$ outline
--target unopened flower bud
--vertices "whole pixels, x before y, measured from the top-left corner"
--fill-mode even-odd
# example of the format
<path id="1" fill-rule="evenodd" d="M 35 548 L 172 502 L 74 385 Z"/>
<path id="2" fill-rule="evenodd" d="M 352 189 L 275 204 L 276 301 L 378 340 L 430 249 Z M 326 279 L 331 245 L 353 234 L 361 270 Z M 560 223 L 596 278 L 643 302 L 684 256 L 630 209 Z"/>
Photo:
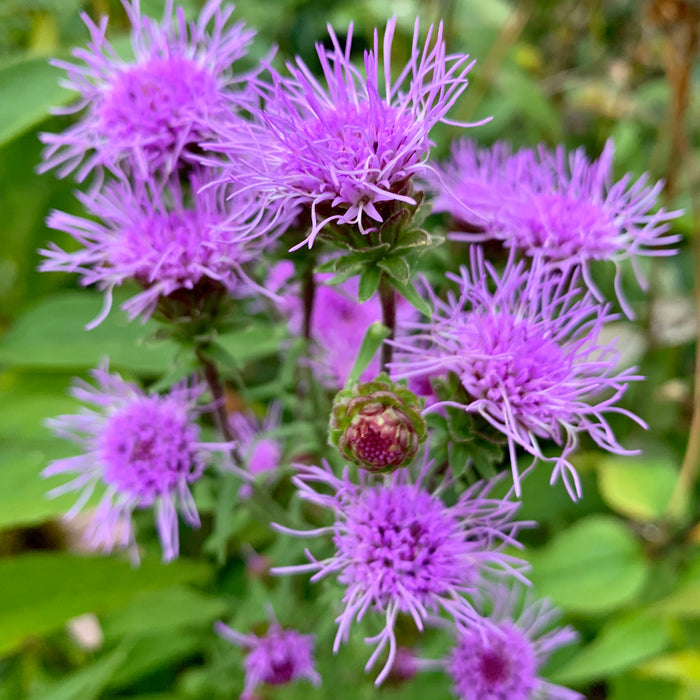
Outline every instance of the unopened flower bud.
<path id="1" fill-rule="evenodd" d="M 342 455 L 370 472 L 388 472 L 409 464 L 416 454 L 419 446 L 426 436 L 426 425 L 421 413 L 420 400 L 406 388 L 395 384 L 384 374 L 375 380 L 340 392 L 336 396 L 331 417 L 329 434 L 330 442 L 338 447 Z"/>

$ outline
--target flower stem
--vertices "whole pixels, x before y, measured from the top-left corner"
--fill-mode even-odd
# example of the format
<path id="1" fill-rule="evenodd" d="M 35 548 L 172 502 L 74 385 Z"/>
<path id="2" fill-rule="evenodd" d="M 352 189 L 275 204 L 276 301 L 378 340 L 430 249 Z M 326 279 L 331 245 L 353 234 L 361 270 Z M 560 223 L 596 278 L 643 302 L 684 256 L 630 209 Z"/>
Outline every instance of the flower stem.
<path id="1" fill-rule="evenodd" d="M 393 340 L 395 336 L 396 316 L 396 293 L 392 285 L 384 273 L 382 273 L 379 285 L 379 293 L 382 311 L 382 322 L 388 328 L 390 333 L 387 340 Z M 393 346 L 386 341 L 382 344 L 381 355 L 381 372 L 388 372 L 388 364 L 392 361 L 393 353 Z"/>
<path id="2" fill-rule="evenodd" d="M 309 266 L 303 273 L 302 284 L 303 320 L 303 330 L 304 338 L 308 341 L 311 337 L 311 327 L 316 287 L 313 266 Z"/>

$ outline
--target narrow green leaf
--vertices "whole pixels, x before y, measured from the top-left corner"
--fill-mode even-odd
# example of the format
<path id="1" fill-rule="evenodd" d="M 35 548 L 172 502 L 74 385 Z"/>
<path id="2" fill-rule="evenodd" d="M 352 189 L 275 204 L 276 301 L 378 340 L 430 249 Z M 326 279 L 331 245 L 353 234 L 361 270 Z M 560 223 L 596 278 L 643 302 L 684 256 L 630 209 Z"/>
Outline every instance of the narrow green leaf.
<path id="1" fill-rule="evenodd" d="M 420 296 L 411 282 L 403 283 L 394 278 L 390 279 L 394 287 L 407 301 L 424 315 L 429 318 L 432 317 L 433 311 L 429 304 Z"/>
<path id="2" fill-rule="evenodd" d="M 381 346 L 383 342 L 390 334 L 389 329 L 378 321 L 370 325 L 365 334 L 355 362 L 344 387 L 349 388 L 358 382 L 360 377 L 375 355 Z"/>
<path id="3" fill-rule="evenodd" d="M 362 303 L 366 301 L 372 297 L 378 288 L 382 272 L 378 266 L 369 262 L 364 268 L 360 276 L 358 296 L 358 301 Z"/>
<path id="4" fill-rule="evenodd" d="M 378 262 L 377 265 L 386 272 L 391 278 L 404 285 L 410 282 L 410 269 L 405 259 L 400 257 L 384 258 Z"/>

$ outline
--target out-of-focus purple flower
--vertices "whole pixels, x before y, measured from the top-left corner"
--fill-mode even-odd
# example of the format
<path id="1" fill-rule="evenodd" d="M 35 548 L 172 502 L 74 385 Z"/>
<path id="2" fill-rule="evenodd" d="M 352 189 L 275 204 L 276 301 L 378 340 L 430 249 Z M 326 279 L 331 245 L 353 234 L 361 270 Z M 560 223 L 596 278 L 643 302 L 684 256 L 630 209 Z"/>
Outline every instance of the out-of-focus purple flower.
<path id="1" fill-rule="evenodd" d="M 235 412 L 230 417 L 230 424 L 237 441 L 238 451 L 243 461 L 243 468 L 253 477 L 263 473 L 275 471 L 280 465 L 284 447 L 279 440 L 271 436 L 270 432 L 279 427 L 281 415 L 281 404 L 272 402 L 262 423 L 251 413 Z M 250 496 L 250 484 L 245 484 L 240 488 L 243 496 Z"/>
<path id="2" fill-rule="evenodd" d="M 224 191 L 210 188 L 190 198 L 175 178 L 163 189 L 123 177 L 105 184 L 101 192 L 90 195 L 78 193 L 78 197 L 92 218 L 84 218 L 54 210 L 47 219 L 47 226 L 70 234 L 83 248 L 67 253 L 53 243 L 50 248 L 38 251 L 46 258 L 39 268 L 44 271 L 78 272 L 84 286 L 95 284 L 106 293 L 105 309 L 89 327 L 96 325 L 105 317 L 111 306 L 112 290 L 129 280 L 134 279 L 145 289 L 122 305 L 131 318 L 148 316 L 156 309 L 159 299 L 179 290 L 193 290 L 201 283 L 212 282 L 228 293 L 243 294 L 249 289 L 264 293 L 245 273 L 242 266 L 257 258 L 264 239 L 246 243 L 239 241 L 235 231 L 268 226 L 275 220 L 275 213 L 262 213 L 251 191 L 233 193 L 236 221 L 226 214 L 221 199 Z M 191 186 L 195 192 L 206 179 L 206 171 L 197 171 L 191 175 Z"/>
<path id="3" fill-rule="evenodd" d="M 150 395 L 102 367 L 91 372 L 97 386 L 78 380 L 70 393 L 92 407 L 77 414 L 60 416 L 46 422 L 55 434 L 78 444 L 83 450 L 82 454 L 52 462 L 41 474 L 45 477 L 74 473 L 74 479 L 49 491 L 51 497 L 74 491 L 80 492 L 78 500 L 66 515 L 69 520 L 84 507 L 96 489 L 104 487 L 104 494 L 93 515 L 85 536 L 91 546 L 109 552 L 115 546 L 127 546 L 135 543 L 131 518 L 133 511 L 154 507 L 156 526 L 166 561 L 178 557 L 178 510 L 186 524 L 198 528 L 200 523 L 189 485 L 198 479 L 209 462 L 211 451 L 226 451 L 231 445 L 200 442 L 196 403 L 203 390 L 200 386 L 190 386 L 185 382 L 175 385 L 166 395 Z"/>
<path id="4" fill-rule="evenodd" d="M 445 662 L 445 667 L 454 682 L 454 693 L 462 700 L 584 700 L 581 694 L 548 682 L 537 674 L 554 650 L 576 641 L 577 633 L 571 627 L 551 628 L 560 613 L 545 600 L 533 601 L 519 590 L 495 585 L 489 593 L 494 608 L 488 619 L 494 624 L 478 629 L 468 629 L 457 623 L 457 643 Z"/>
<path id="5" fill-rule="evenodd" d="M 440 178 L 433 178 L 438 191 L 433 207 L 436 212 L 449 212 L 458 224 L 468 229 L 449 234 L 455 240 L 478 242 L 495 239 L 527 256 L 541 259 L 562 269 L 580 268 L 585 282 L 598 299 L 603 300 L 590 275 L 589 262 L 595 260 L 612 260 L 617 268 L 615 286 L 618 299 L 628 317 L 633 315 L 622 291 L 620 263 L 630 258 L 640 285 L 645 289 L 646 283 L 638 264 L 638 256 L 671 256 L 677 251 L 668 247 L 680 241 L 680 236 L 667 234 L 670 220 L 680 215 L 679 211 L 669 212 L 662 208 L 654 212 L 664 182 L 649 185 L 646 174 L 635 182 L 629 173 L 616 183 L 612 179 L 614 141 L 608 141 L 599 159 L 590 161 L 582 148 L 568 154 L 561 145 L 553 153 L 542 146 L 536 150 L 524 149 L 514 154 L 504 142 L 487 149 L 479 149 L 472 141 L 462 140 L 454 144 L 452 160 L 443 166 Z"/>
<path id="6" fill-rule="evenodd" d="M 234 6 L 222 6 L 222 0 L 208 0 L 197 20 L 187 23 L 182 7 L 173 8 L 173 0 L 167 0 L 162 21 L 157 22 L 141 14 L 138 0 L 122 0 L 132 26 L 131 38 L 134 60 L 128 62 L 119 57 L 105 36 L 108 18 L 104 16 L 97 25 L 84 13 L 82 18 L 90 34 L 88 49 L 74 49 L 73 54 L 79 63 L 56 60 L 52 63 L 66 71 L 65 87 L 79 93 L 79 99 L 68 107 L 53 109 L 54 114 L 82 113 L 78 122 L 59 134 L 41 134 L 46 146 L 40 171 L 57 168 L 61 178 L 77 169 L 77 180 L 82 181 L 97 165 L 112 168 L 117 165 L 142 177 L 157 176 L 162 180 L 189 158 L 193 149 L 216 133 L 217 123 L 230 120 L 232 108 L 243 99 L 234 85 L 243 79 L 232 74 L 231 66 L 245 55 L 254 35 L 242 22 L 228 26 Z"/>
<path id="7" fill-rule="evenodd" d="M 376 681 L 379 685 L 388 675 L 396 659 L 397 645 L 394 627 L 399 614 L 409 614 L 420 631 L 429 614 L 442 610 L 453 617 L 471 619 L 478 625 L 481 619 L 463 595 L 475 594 L 482 573 L 490 571 L 506 576 L 522 577 L 526 564 L 503 551 L 505 545 L 520 547 L 515 538 L 522 523 L 512 521 L 519 505 L 513 501 L 489 498 L 490 484 L 480 483 L 463 492 L 452 506 L 444 505 L 438 492 L 430 493 L 421 482 L 429 466 L 414 483 L 406 470 L 401 470 L 374 482 L 360 471 L 358 484 L 350 480 L 347 467 L 341 478 L 335 476 L 328 465 L 321 467 L 299 465 L 294 482 L 304 500 L 332 511 L 336 523 L 311 531 L 295 531 L 276 525 L 280 531 L 304 538 L 332 534 L 336 550 L 334 556 L 318 561 L 307 551 L 310 563 L 273 569 L 273 574 L 313 572 L 312 582 L 333 574 L 346 589 L 344 597 L 345 609 L 339 616 L 334 652 L 348 639 L 353 621 L 359 621 L 371 610 L 384 616 L 384 627 L 379 634 L 365 641 L 376 646 L 366 666 L 368 671 L 388 646 L 388 658 Z M 323 494 L 313 488 L 316 483 L 323 487 Z"/>
<path id="8" fill-rule="evenodd" d="M 247 654 L 245 661 L 245 686 L 242 698 L 251 697 L 256 687 L 264 684 L 275 685 L 283 685 L 304 677 L 315 685 L 321 684 L 321 678 L 316 670 L 313 655 L 314 635 L 303 635 L 295 630 L 282 628 L 276 620 L 262 638 L 252 634 L 246 635 L 240 633 L 219 621 L 214 624 L 216 633 L 230 643 L 246 650 Z"/>
<path id="9" fill-rule="evenodd" d="M 507 438 L 516 492 L 520 496 L 516 446 L 520 446 L 536 460 L 555 462 L 551 483 L 561 476 L 572 499 L 582 496 L 579 478 L 568 457 L 578 445 L 580 433 L 587 433 L 601 448 L 619 454 L 635 454 L 619 445 L 605 415 L 618 412 L 646 427 L 641 418 L 615 405 L 631 381 L 642 380 L 633 368 L 615 374 L 617 354 L 612 343 L 600 346 L 598 338 L 604 324 L 617 317 L 595 301 L 590 293 L 583 294 L 576 284 L 550 269 L 529 269 L 523 261 L 514 264 L 512 256 L 502 277 L 486 262 L 480 249 L 472 249 L 471 271 L 463 267 L 459 275 L 447 275 L 460 286 L 458 297 L 451 294 L 445 303 L 432 294 L 435 313 L 431 322 L 414 324 L 420 332 L 395 340 L 395 360 L 390 369 L 395 378 L 456 373 L 471 402 L 437 401 L 430 409 L 451 405 L 481 415 Z M 539 438 L 551 439 L 563 448 L 560 456 L 546 457 L 539 443 Z"/>
<path id="10" fill-rule="evenodd" d="M 315 276 L 319 283 L 316 288 L 311 321 L 311 335 L 316 344 L 313 350 L 312 360 L 321 380 L 331 387 L 340 388 L 344 385 L 353 367 L 366 332 L 371 324 L 382 321 L 381 303 L 377 295 L 362 303 L 357 300 L 358 278 L 354 277 L 338 285 L 329 285 L 322 282 L 332 278 L 332 274 L 320 274 Z M 292 262 L 284 261 L 271 268 L 267 285 L 270 291 L 280 295 L 279 310 L 288 318 L 291 333 L 301 334 L 303 323 L 303 305 L 297 285 L 287 285 L 285 293 L 279 294 L 293 273 Z M 418 312 L 401 297 L 397 298 L 397 326 L 415 318 Z M 366 382 L 376 377 L 380 371 L 379 357 L 375 357 L 370 362 L 358 381 Z"/>
<path id="11" fill-rule="evenodd" d="M 472 64 L 466 55 L 446 55 L 442 24 L 429 28 L 423 48 L 419 48 L 419 26 L 416 20 L 410 59 L 392 82 L 391 49 L 397 21 L 395 17 L 387 23 L 382 44 L 375 29 L 373 47 L 364 53 L 364 67 L 355 66 L 351 60 L 352 24 L 344 47 L 329 26 L 332 51 L 317 43 L 317 51 L 324 79 L 320 82 L 300 58 L 287 64 L 289 75 L 285 77 L 271 69 L 272 85 L 257 83 L 266 104 L 257 115 L 259 124 L 249 130 L 250 144 L 244 148 L 237 134 L 227 149 L 225 134 L 214 148 L 229 153 L 232 159 L 232 176 L 258 188 L 271 203 L 282 200 L 300 204 L 310 212 L 311 229 L 307 237 L 294 248 L 312 244 L 326 225 L 351 225 L 364 234 L 374 231 L 399 206 L 414 206 L 413 179 L 428 172 L 427 158 L 432 144 L 428 133 L 438 122 L 448 122 L 447 113 L 464 90 Z M 240 162 L 246 164 L 240 175 Z"/>

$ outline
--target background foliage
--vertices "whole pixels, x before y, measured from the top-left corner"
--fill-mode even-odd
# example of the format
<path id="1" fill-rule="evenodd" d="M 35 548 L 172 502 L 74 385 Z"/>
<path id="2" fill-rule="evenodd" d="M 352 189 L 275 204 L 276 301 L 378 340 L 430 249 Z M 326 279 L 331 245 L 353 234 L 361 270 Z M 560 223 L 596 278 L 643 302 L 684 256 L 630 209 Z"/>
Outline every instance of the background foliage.
<path id="1" fill-rule="evenodd" d="M 690 115 L 700 102 L 700 66 L 697 62 L 700 6 L 696 0 L 545 0 L 541 2 L 506 0 L 341 0 L 241 0 L 236 13 L 259 31 L 255 52 L 277 42 L 283 57 L 297 53 L 314 65 L 313 42 L 325 36 L 326 21 L 341 29 L 354 19 L 358 36 L 369 42 L 372 28 L 397 12 L 403 41 L 395 40 L 396 51 L 407 50 L 415 15 L 426 24 L 444 17 L 452 50 L 467 50 L 479 61 L 454 119 L 496 118 L 471 134 L 485 144 L 504 137 L 519 145 L 566 143 L 597 156 L 608 136 L 616 139 L 618 176 L 629 170 L 667 179 L 667 204 L 688 211 L 675 227 L 687 237 L 677 258 L 650 260 L 650 295 L 629 288 L 641 320 L 616 324 L 628 364 L 638 363 L 649 380 L 630 391 L 625 401 L 651 425 L 646 433 L 625 422 L 615 426 L 623 444 L 643 448 L 643 458 L 617 458 L 586 450 L 577 458 L 586 491 L 582 503 L 572 504 L 562 488 L 552 489 L 542 468 L 525 482 L 523 514 L 541 525 L 526 537 L 536 589 L 562 607 L 581 634 L 582 642 L 553 661 L 550 677 L 595 697 L 616 700 L 690 700 L 700 697 L 700 575 L 697 472 L 700 459 L 700 417 L 693 384 L 697 309 L 693 296 L 700 164 L 700 123 Z M 127 22 L 116 0 L 2 0 L 0 7 L 0 543 L 0 698 L 46 700 L 120 697 L 201 699 L 234 697 L 242 686 L 241 656 L 212 635 L 212 620 L 224 617 L 241 630 L 261 621 L 264 601 L 272 597 L 281 622 L 318 633 L 318 649 L 328 648 L 333 632 L 332 614 L 319 619 L 313 599 L 328 599 L 333 584 L 311 586 L 296 579 L 273 581 L 250 566 L 251 546 L 271 559 L 291 560 L 296 544 L 278 542 L 254 512 L 234 510 L 237 483 L 205 480 L 196 493 L 204 529 L 184 537 L 182 559 L 163 567 L 146 520 L 141 524 L 147 550 L 140 570 L 118 559 L 81 556 L 76 532 L 54 519 L 67 509 L 65 499 L 47 500 L 39 472 L 51 460 L 70 453 L 70 447 L 51 437 L 41 423 L 45 417 L 73 411 L 75 403 L 64 393 L 69 382 L 109 354 L 112 367 L 148 383 L 166 374 L 177 363 L 177 348 L 155 338 L 152 325 L 130 324 L 116 312 L 89 334 L 81 326 L 101 305 L 96 293 L 78 289 L 74 277 L 37 273 L 37 250 L 50 236 L 43 221 L 50 208 L 76 211 L 71 182 L 34 174 L 40 151 L 37 131 L 58 131 L 63 121 L 48 116 L 48 107 L 71 100 L 46 57 L 63 55 L 87 38 L 78 12 L 111 15 L 112 38 L 119 44 Z M 262 319 L 219 341 L 255 388 L 246 398 L 259 402 L 289 391 L 291 353 L 277 355 L 286 330 Z M 332 680 L 336 698 L 449 698 L 448 682 L 435 673 L 377 690 L 361 673 L 365 649 L 358 634 L 338 658 L 319 652 L 320 674 Z M 269 695 L 276 698 L 323 698 L 331 691 L 298 684 Z M 438 131 L 438 153 L 445 154 L 453 131 Z M 144 10 L 160 15 L 161 0 L 142 0 Z M 187 0 L 183 4 L 194 15 L 199 3 Z M 439 654 L 440 640 L 426 640 Z M 291 605 L 301 594 L 308 603 Z"/>

